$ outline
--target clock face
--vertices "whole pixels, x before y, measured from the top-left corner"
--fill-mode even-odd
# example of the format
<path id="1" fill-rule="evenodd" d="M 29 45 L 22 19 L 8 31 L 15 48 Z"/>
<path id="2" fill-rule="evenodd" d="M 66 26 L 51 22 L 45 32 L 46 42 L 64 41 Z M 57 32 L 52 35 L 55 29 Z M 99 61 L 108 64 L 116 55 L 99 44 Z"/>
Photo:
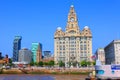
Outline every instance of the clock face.
<path id="1" fill-rule="evenodd" d="M 74 18 L 73 17 L 69 20 L 72 22 L 74 22 Z"/>

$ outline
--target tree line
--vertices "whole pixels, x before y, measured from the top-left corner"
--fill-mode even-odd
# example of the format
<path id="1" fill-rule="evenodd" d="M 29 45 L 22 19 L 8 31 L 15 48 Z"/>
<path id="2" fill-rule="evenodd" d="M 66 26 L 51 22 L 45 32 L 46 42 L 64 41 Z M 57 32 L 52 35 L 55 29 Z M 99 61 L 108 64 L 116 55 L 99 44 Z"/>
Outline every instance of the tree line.
<path id="1" fill-rule="evenodd" d="M 56 64 L 55 63 L 52 59 L 51 61 L 47 62 L 45 62 L 41 61 L 37 63 L 38 62 L 32 62 L 31 61 L 30 66 L 41 66 L 39 67 L 47 66 L 51 67 L 55 65 L 57 65 L 60 67 L 65 67 L 65 64 L 69 65 L 69 67 L 71 66 L 75 67 L 78 66 L 82 67 L 93 66 L 95 65 L 95 62 L 92 62 L 84 60 L 80 62 L 75 61 L 77 62 L 68 62 L 66 63 L 62 61 L 60 61 Z"/>
<path id="2" fill-rule="evenodd" d="M 37 63 L 38 62 L 32 62 L 31 61 L 30 66 L 40 66 L 41 67 L 46 66 L 50 66 L 51 67 L 55 65 L 53 64 L 55 64 L 53 60 L 52 60 L 48 62 L 45 62 L 41 61 Z"/>

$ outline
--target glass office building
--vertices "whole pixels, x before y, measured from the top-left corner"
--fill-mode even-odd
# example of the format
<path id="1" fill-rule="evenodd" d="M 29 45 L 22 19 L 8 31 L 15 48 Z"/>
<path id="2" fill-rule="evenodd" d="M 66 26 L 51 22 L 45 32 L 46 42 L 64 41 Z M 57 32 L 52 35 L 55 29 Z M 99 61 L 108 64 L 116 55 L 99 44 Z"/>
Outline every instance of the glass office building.
<path id="1" fill-rule="evenodd" d="M 31 47 L 32 55 L 32 61 L 35 62 L 39 62 L 42 58 L 42 44 L 38 43 L 32 43 L 32 49 Z"/>
<path id="2" fill-rule="evenodd" d="M 22 37 L 20 36 L 15 36 L 15 38 L 13 42 L 13 62 L 18 62 L 18 55 L 19 57 L 18 53 L 19 55 L 19 51 L 21 48 L 21 43 Z"/>

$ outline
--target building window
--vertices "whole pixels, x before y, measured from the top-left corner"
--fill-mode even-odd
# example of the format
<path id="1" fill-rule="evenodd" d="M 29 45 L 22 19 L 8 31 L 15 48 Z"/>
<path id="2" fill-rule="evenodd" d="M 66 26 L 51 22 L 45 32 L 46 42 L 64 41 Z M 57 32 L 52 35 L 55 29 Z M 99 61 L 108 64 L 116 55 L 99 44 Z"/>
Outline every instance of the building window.
<path id="1" fill-rule="evenodd" d="M 84 50 L 87 50 L 87 48 L 85 44 L 84 46 Z"/>

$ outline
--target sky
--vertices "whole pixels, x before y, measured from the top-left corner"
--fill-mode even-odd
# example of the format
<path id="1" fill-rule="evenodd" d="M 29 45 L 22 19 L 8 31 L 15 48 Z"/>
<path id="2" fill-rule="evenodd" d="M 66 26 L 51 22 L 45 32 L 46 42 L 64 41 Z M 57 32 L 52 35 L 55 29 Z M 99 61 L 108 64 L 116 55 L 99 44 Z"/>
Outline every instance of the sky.
<path id="1" fill-rule="evenodd" d="M 15 36 L 22 36 L 22 45 L 21 43 L 22 48 L 26 48 L 31 49 L 31 46 L 32 42 L 38 42 L 42 43 L 43 47 L 43 51 L 48 50 L 54 53 L 54 34 L 58 26 L 59 27 L 60 27 L 65 31 L 67 20 L 69 10 L 71 5 L 74 5 L 75 10 L 77 14 L 80 30 L 81 30 L 85 27 L 83 26 L 88 26 L 91 30 L 93 37 L 93 41 L 92 45 L 93 51 L 94 54 L 97 48 L 101 48 L 106 46 L 112 41 L 118 39 L 120 39 L 120 0 L 0 0 L 0 53 L 1 51 L 3 55 L 8 54 L 11 58 L 13 54 L 13 41 Z"/>

